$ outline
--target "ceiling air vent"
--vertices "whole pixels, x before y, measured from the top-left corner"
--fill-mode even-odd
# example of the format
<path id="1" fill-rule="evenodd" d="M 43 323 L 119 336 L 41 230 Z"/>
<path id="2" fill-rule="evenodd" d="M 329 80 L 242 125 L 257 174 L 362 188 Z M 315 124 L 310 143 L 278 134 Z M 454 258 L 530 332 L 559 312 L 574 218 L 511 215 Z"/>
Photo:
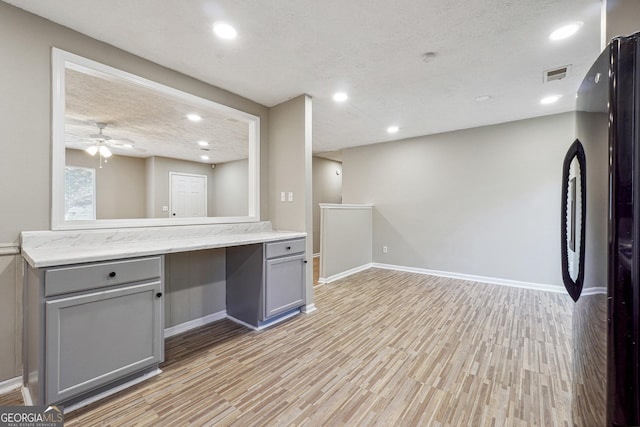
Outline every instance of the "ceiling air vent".
<path id="1" fill-rule="evenodd" d="M 543 74 L 543 82 L 545 83 L 556 80 L 560 80 L 568 76 L 570 71 L 571 65 L 566 65 L 566 66 L 544 71 Z"/>

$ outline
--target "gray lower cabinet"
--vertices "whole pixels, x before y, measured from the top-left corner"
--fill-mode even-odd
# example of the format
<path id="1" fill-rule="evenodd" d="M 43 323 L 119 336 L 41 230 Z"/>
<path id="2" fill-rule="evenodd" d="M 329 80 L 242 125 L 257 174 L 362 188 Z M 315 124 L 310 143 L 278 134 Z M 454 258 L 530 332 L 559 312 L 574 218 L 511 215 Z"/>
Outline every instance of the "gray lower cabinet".
<path id="1" fill-rule="evenodd" d="M 263 326 L 283 314 L 301 308 L 304 304 L 305 278 L 305 239 L 289 240 L 227 248 L 227 315 L 255 327 Z"/>
<path id="2" fill-rule="evenodd" d="M 305 275 L 305 254 L 298 254 L 300 255 L 288 256 L 280 258 L 266 260 L 265 282 L 264 319 L 269 318 L 294 308 L 300 307 L 303 303 L 303 287 Z"/>
<path id="3" fill-rule="evenodd" d="M 156 367 L 163 359 L 163 257 L 149 257 L 137 259 L 35 270 L 31 270 L 27 276 L 27 315 L 25 319 L 26 346 L 25 357 L 25 381 L 29 387 L 34 403 L 44 405 L 74 401 L 110 384 L 127 379 L 133 375 Z"/>

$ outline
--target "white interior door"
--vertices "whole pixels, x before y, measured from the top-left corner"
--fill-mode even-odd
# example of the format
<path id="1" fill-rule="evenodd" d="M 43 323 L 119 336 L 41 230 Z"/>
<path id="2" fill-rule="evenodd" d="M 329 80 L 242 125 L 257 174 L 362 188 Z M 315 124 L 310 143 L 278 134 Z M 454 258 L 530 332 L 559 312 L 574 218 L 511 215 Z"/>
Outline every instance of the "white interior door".
<path id="1" fill-rule="evenodd" d="M 203 175 L 187 174 L 170 172 L 170 211 L 172 217 L 207 217 L 207 177 Z"/>

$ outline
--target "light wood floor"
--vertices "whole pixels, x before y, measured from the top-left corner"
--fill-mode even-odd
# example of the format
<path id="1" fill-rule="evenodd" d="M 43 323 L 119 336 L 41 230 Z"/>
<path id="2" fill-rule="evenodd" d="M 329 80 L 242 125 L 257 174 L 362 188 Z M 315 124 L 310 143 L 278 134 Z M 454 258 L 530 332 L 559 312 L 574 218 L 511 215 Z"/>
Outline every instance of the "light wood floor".
<path id="1" fill-rule="evenodd" d="M 315 289 L 317 313 L 298 316 L 282 325 L 255 333 L 226 320 L 166 340 L 166 361 L 161 375 L 121 393 L 67 415 L 65 426 L 119 425 L 180 426 L 186 425 L 233 426 L 370 426 L 570 426 L 571 302 L 563 295 L 376 269 L 372 269 Z"/>
<path id="2" fill-rule="evenodd" d="M 313 258 L 313 284 L 314 286 L 319 284 L 319 270 L 320 258 L 319 256 Z"/>

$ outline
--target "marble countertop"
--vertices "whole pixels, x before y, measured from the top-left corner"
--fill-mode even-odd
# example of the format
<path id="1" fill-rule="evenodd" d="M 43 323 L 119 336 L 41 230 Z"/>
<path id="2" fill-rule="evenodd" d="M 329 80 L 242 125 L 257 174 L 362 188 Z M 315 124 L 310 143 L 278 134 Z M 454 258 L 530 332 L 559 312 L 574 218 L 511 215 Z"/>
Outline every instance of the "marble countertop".
<path id="1" fill-rule="evenodd" d="M 118 230 L 58 231 L 26 232 L 22 233 L 22 255 L 32 267 L 37 268 L 154 255 L 252 244 L 306 237 L 305 232 L 278 231 L 272 230 L 269 221 L 250 226 L 210 226 L 170 227 Z"/>

